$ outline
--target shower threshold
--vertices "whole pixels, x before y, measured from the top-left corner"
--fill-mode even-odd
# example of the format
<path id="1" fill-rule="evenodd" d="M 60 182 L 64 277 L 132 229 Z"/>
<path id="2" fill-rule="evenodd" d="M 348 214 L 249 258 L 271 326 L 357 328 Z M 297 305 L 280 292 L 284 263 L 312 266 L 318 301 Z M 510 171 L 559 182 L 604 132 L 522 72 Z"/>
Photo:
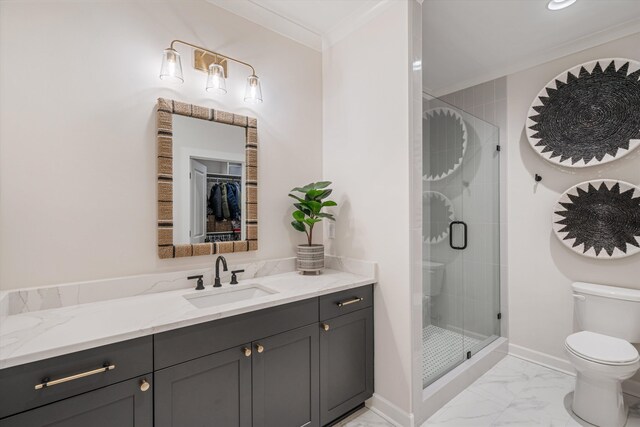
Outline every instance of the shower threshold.
<path id="1" fill-rule="evenodd" d="M 427 386 L 423 387 L 422 396 L 422 402 L 418 406 L 416 413 L 416 421 L 424 422 L 447 402 L 465 389 L 474 381 L 485 373 L 499 361 L 508 354 L 508 340 L 503 337 L 498 337 L 487 345 L 477 351 L 471 359 L 463 361 L 453 368 L 449 370 Z"/>

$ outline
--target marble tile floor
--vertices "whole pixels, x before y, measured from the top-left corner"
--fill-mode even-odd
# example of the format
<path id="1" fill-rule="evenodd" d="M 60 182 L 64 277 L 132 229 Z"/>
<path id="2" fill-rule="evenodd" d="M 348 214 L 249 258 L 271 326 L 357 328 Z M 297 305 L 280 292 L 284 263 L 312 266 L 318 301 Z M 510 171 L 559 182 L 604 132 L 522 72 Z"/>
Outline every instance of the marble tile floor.
<path id="1" fill-rule="evenodd" d="M 537 427 L 541 426 L 558 427 L 591 427 L 591 425 L 581 420 L 570 411 L 575 377 L 511 356 L 507 356 L 489 371 L 449 402 L 420 427 L 491 427 L 496 426 Z M 394 426 L 370 410 L 362 410 L 336 425 L 340 427 L 392 427 Z M 625 399 L 630 409 L 626 427 L 640 427 L 640 398 L 625 395 Z"/>

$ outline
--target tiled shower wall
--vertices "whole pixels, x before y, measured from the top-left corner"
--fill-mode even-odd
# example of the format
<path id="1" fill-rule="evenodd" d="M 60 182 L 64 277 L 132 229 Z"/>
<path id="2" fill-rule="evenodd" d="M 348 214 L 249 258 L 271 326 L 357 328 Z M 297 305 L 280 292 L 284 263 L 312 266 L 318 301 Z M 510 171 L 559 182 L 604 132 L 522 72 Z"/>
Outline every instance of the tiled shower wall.
<path id="1" fill-rule="evenodd" d="M 506 141 L 507 136 L 506 132 L 507 128 L 507 77 L 502 77 L 496 79 L 439 97 L 439 98 L 448 103 L 500 128 L 500 141 Z"/>

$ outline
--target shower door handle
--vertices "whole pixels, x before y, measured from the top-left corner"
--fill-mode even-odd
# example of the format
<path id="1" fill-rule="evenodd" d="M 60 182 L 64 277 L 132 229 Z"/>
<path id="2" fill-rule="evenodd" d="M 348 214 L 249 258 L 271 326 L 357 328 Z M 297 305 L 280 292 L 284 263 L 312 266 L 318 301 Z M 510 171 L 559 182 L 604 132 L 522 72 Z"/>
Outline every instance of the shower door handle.
<path id="1" fill-rule="evenodd" d="M 449 241 L 451 249 L 459 250 L 463 250 L 467 248 L 467 228 L 468 230 L 467 224 L 463 221 L 452 221 L 449 225 Z M 463 225 L 463 246 L 458 246 L 454 245 L 453 240 L 453 233 L 455 225 Z"/>

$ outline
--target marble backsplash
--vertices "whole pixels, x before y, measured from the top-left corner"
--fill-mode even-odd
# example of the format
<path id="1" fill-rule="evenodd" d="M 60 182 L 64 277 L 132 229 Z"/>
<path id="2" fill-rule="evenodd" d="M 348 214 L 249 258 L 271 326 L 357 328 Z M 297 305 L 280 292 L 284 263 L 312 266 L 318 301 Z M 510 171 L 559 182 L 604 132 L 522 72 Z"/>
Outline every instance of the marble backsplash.
<path id="1" fill-rule="evenodd" d="M 173 272 L 141 275 L 57 285 L 0 292 L 0 317 L 22 313 L 128 297 L 195 287 L 195 280 L 187 280 L 188 276 L 203 275 L 205 286 L 211 286 L 213 282 L 213 268 L 207 268 Z M 229 271 L 221 273 L 222 283 L 230 282 L 230 271 L 244 269 L 245 271 L 237 276 L 242 280 L 296 271 L 296 257 L 229 265 Z M 326 255 L 325 268 L 371 277 L 377 277 L 375 263 Z"/>

